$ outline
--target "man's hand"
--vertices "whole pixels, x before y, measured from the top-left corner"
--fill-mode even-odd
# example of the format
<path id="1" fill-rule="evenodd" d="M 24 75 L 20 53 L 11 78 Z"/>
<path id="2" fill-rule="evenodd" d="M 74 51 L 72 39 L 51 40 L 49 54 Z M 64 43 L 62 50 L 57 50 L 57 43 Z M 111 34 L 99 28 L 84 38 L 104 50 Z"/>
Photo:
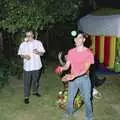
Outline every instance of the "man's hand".
<path id="1" fill-rule="evenodd" d="M 39 54 L 40 53 L 37 49 L 33 49 L 33 53 L 35 54 Z"/>
<path id="2" fill-rule="evenodd" d="M 28 55 L 21 55 L 21 57 L 27 60 L 30 60 L 32 58 Z"/>
<path id="3" fill-rule="evenodd" d="M 65 81 L 63 82 L 73 80 L 76 76 L 77 75 L 70 74 L 66 74 L 62 79 L 62 81 Z"/>
<path id="4" fill-rule="evenodd" d="M 62 68 L 63 67 L 60 66 L 56 67 L 54 72 L 57 74 L 60 74 L 62 72 Z"/>
<path id="5" fill-rule="evenodd" d="M 33 53 L 41 56 L 45 53 L 42 52 L 39 52 L 37 49 L 33 49 Z"/>
<path id="6" fill-rule="evenodd" d="M 25 59 L 30 60 L 32 58 L 28 55 L 25 55 Z"/>

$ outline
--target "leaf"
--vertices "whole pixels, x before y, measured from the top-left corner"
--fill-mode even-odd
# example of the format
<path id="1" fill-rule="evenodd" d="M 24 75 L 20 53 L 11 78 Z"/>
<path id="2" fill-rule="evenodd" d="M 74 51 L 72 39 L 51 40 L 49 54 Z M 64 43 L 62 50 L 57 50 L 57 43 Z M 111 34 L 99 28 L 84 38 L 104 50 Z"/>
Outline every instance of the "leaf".
<path id="1" fill-rule="evenodd" d="M 35 29 L 40 28 L 41 30 L 45 28 L 44 27 L 48 26 L 52 24 L 56 24 L 58 22 L 65 23 L 66 21 L 68 22 L 72 21 L 76 19 L 78 14 L 77 14 L 79 10 L 81 4 L 80 0 L 58 0 L 60 1 L 52 0 L 47 1 L 41 0 L 33 0 L 24 2 L 24 5 L 23 2 L 19 2 L 15 0 L 5 0 L 1 2 L 0 6 L 0 10 L 4 11 L 1 16 L 4 16 L 4 19 L 1 19 L 0 22 L 0 27 L 4 29 L 8 29 L 9 32 L 15 33 L 18 29 L 27 28 L 31 28 Z"/>

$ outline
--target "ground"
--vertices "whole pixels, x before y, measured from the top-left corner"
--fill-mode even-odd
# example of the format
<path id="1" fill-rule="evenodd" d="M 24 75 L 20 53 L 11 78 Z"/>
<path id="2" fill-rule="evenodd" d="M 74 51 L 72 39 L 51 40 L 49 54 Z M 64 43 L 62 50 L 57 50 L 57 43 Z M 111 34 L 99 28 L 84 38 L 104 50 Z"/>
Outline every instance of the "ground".
<path id="1" fill-rule="evenodd" d="M 23 82 L 22 78 L 21 80 L 16 79 L 16 77 L 10 77 L 9 84 L 5 86 L 5 88 L 0 91 L 0 120 L 61 120 L 62 117 L 64 113 L 64 111 L 56 107 L 56 97 L 58 93 L 62 88 L 63 87 L 61 81 L 60 81 L 58 76 L 54 74 L 54 67 L 56 66 L 49 64 L 44 74 L 42 74 L 41 83 L 41 91 L 42 97 L 40 98 L 35 97 L 37 96 L 31 96 L 30 100 L 30 104 L 26 105 L 23 101 Z M 120 79 L 119 77 L 111 76 L 106 76 L 107 79 L 104 84 L 100 86 L 97 88 L 102 95 L 102 98 L 98 100 L 94 99 L 93 104 L 94 112 L 93 110 L 94 116 L 94 120 L 120 120 L 120 100 Z M 84 116 L 84 104 L 81 109 L 77 112 L 81 113 L 78 116 L 74 117 L 74 120 L 83 120 Z"/>

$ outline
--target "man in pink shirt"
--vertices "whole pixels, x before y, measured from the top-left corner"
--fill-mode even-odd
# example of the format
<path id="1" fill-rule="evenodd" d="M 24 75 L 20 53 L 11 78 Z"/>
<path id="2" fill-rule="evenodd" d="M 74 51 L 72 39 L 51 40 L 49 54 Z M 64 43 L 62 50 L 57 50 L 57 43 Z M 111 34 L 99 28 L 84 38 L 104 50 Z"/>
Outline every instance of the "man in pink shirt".
<path id="1" fill-rule="evenodd" d="M 67 114 L 70 115 L 74 113 L 75 111 L 73 107 L 73 102 L 78 89 L 79 89 L 84 101 L 85 106 L 85 110 L 86 120 L 92 120 L 92 112 L 91 95 L 91 83 L 89 77 L 89 68 L 91 64 L 94 64 L 94 58 L 93 54 L 89 49 L 84 46 L 85 39 L 84 34 L 80 33 L 80 35 L 79 33 L 75 39 L 74 37 L 75 46 L 77 46 L 73 48 L 68 51 L 66 64 L 65 65 L 61 67 L 60 65 L 59 70 L 61 72 L 70 68 L 68 67 L 71 67 L 71 73 L 66 75 L 62 78 L 62 81 L 69 81 L 68 86 L 68 97 L 67 110 Z"/>

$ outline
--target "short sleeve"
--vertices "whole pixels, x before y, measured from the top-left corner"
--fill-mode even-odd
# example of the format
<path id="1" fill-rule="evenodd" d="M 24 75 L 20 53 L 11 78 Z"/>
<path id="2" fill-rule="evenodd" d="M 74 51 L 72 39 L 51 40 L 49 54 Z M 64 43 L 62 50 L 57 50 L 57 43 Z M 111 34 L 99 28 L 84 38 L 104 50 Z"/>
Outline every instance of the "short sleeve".
<path id="1" fill-rule="evenodd" d="M 18 55 L 22 55 L 24 53 L 23 44 L 20 44 L 18 51 Z"/>
<path id="2" fill-rule="evenodd" d="M 38 48 L 39 52 L 43 52 L 44 54 L 45 50 L 42 43 L 39 41 L 39 45 Z"/>
<path id="3" fill-rule="evenodd" d="M 87 59 L 90 64 L 94 64 L 94 56 L 92 52 L 90 51 L 88 54 L 88 55 Z"/>

